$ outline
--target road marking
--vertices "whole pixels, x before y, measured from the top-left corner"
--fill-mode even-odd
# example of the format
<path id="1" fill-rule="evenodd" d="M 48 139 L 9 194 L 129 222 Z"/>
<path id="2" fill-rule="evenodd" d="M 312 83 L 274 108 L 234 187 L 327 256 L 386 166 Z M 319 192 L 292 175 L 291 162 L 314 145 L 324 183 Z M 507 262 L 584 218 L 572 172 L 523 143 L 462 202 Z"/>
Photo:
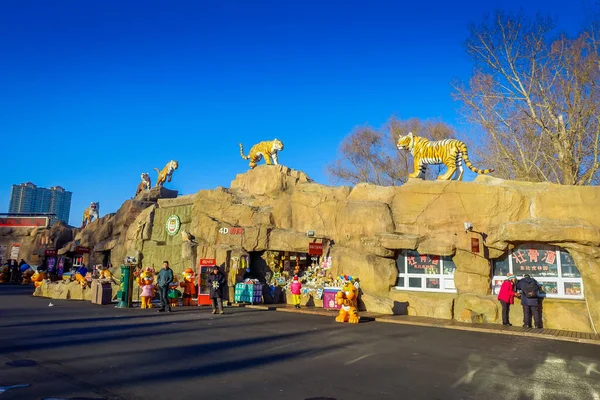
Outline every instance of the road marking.
<path id="1" fill-rule="evenodd" d="M 367 354 L 347 362 L 346 361 L 345 365 L 350 365 L 355 363 L 359 361 L 374 355 L 375 354 Z"/>

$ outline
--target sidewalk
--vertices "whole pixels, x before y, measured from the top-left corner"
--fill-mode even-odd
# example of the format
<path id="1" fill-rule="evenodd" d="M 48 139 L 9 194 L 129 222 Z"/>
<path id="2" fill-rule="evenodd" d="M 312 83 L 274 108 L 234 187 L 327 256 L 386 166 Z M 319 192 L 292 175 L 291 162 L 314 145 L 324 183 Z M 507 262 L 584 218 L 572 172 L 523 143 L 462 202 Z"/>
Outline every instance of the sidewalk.
<path id="1" fill-rule="evenodd" d="M 463 323 L 452 320 L 402 315 L 388 315 L 365 312 L 360 312 L 361 321 L 374 321 L 382 323 L 390 323 L 419 326 L 459 330 L 526 337 L 600 345 L 600 335 L 596 334 L 561 330 L 524 328 L 519 326 L 504 326 L 499 324 L 483 323 Z M 334 310 L 328 310 L 317 307 L 303 307 L 300 309 L 295 309 L 293 305 L 285 304 L 276 304 L 270 305 L 262 304 L 252 305 L 237 304 L 233 306 L 236 306 L 272 311 L 287 312 L 303 314 L 326 316 L 334 319 L 338 312 Z"/>

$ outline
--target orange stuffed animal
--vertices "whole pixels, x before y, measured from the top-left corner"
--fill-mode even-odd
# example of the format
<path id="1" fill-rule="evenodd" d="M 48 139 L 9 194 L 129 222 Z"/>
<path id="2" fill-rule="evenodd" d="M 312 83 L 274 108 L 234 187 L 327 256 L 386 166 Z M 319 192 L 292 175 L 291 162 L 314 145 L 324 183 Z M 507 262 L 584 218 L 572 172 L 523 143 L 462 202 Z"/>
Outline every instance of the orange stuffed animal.
<path id="1" fill-rule="evenodd" d="M 182 273 L 183 277 L 183 282 L 179 285 L 184 288 L 183 299 L 183 306 L 192 306 L 193 304 L 192 300 L 196 294 L 196 290 L 194 282 L 195 282 L 195 275 L 193 269 L 188 268 Z"/>
<path id="2" fill-rule="evenodd" d="M 337 304 L 342 306 L 336 319 L 336 322 L 341 322 L 358 323 L 360 319 L 357 308 L 358 294 L 358 288 L 355 286 L 351 277 L 344 277 L 344 285 L 341 291 L 336 294 Z"/>
<path id="3" fill-rule="evenodd" d="M 46 275 L 44 271 L 36 271 L 31 278 L 31 280 L 34 284 L 35 288 L 37 288 L 41 286 L 43 282 L 46 278 Z"/>

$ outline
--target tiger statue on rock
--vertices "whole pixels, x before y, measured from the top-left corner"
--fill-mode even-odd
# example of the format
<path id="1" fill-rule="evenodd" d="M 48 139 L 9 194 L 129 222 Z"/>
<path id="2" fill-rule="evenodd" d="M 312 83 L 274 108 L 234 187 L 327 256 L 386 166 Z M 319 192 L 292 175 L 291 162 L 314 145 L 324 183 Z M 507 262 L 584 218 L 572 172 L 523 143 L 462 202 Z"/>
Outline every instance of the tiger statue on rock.
<path id="1" fill-rule="evenodd" d="M 158 174 L 157 182 L 155 187 L 162 187 L 166 181 L 171 182 L 172 178 L 173 172 L 178 169 L 178 161 L 174 160 L 169 161 L 165 166 L 160 172 L 158 168 L 154 168 Z"/>
<path id="2" fill-rule="evenodd" d="M 142 173 L 141 176 L 141 182 L 138 184 L 135 196 L 144 191 L 152 189 L 151 188 L 151 181 L 150 177 L 148 173 Z"/>
<path id="3" fill-rule="evenodd" d="M 88 208 L 84 211 L 82 224 L 82 228 L 85 228 L 88 224 L 92 222 L 92 220 L 96 220 L 99 219 L 99 203 L 97 202 L 92 202 Z"/>
<path id="4" fill-rule="evenodd" d="M 239 142 L 241 157 L 245 160 L 250 160 L 249 166 L 252 170 L 256 167 L 258 162 L 264 158 L 267 165 L 279 165 L 277 153 L 285 148 L 283 144 L 278 138 L 271 141 L 264 141 L 257 144 L 252 147 L 248 155 L 244 155 L 243 145 Z"/>
<path id="5" fill-rule="evenodd" d="M 355 323 L 359 323 L 360 319 L 358 312 L 358 286 L 350 279 L 346 279 L 341 291 L 336 294 L 336 301 L 339 306 L 341 306 L 339 313 L 334 321 L 343 323 L 346 322 L 354 324 Z"/>
<path id="6" fill-rule="evenodd" d="M 468 157 L 467 145 L 463 142 L 455 139 L 446 139 L 438 141 L 431 141 L 425 138 L 414 135 L 410 131 L 409 134 L 404 136 L 400 136 L 397 142 L 397 148 L 401 150 L 405 149 L 410 151 L 413 156 L 414 162 L 414 172 L 408 175 L 409 178 L 415 178 L 425 174 L 427 165 L 436 165 L 443 164 L 447 167 L 447 171 L 438 177 L 439 180 L 450 180 L 456 172 L 457 166 L 460 172 L 457 180 L 461 181 L 463 176 L 464 171 L 462 166 L 463 160 L 467 167 L 477 174 L 487 174 L 493 172 L 494 169 L 479 170 L 473 166 Z"/>

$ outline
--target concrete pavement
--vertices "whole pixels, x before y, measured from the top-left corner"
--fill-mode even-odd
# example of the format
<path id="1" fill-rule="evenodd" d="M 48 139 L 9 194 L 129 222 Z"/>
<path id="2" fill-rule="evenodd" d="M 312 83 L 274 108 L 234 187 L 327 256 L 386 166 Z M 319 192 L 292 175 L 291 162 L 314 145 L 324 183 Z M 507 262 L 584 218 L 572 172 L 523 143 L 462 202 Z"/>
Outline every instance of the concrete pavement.
<path id="1" fill-rule="evenodd" d="M 300 399 L 484 399 L 600 399 L 600 350 L 599 346 L 433 328 L 369 322 L 356 325 L 339 324 L 325 317 L 230 307 L 225 315 L 212 315 L 208 308 L 179 309 L 170 314 L 157 314 L 154 310 L 116 309 L 112 306 L 99 306 L 86 302 L 52 300 L 54 307 L 47 307 L 51 300 L 31 297 L 29 288 L 0 285 L 0 387 L 27 383 L 29 387 L 11 389 L 0 395 L 2 400 L 58 398 L 78 399 Z"/>

